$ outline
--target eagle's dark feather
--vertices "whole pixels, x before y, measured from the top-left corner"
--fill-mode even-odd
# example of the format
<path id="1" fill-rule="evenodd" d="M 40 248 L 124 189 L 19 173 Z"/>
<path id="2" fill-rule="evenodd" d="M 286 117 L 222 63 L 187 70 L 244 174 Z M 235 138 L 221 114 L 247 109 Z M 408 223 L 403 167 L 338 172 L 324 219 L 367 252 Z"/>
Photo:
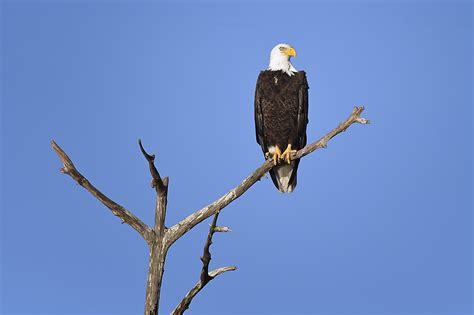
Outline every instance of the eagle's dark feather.
<path id="1" fill-rule="evenodd" d="M 291 76 L 281 71 L 273 71 L 268 70 L 260 72 L 257 82 L 255 96 L 255 114 L 256 140 L 260 145 L 264 154 L 268 152 L 269 148 L 277 145 L 283 152 L 289 143 L 292 145 L 292 149 L 297 150 L 303 148 L 306 144 L 306 128 L 308 121 L 308 86 L 305 71 L 300 71 Z M 296 185 L 297 179 L 297 171 L 299 160 L 291 161 L 292 172 L 288 187 L 280 187 L 278 177 L 278 169 L 286 166 L 284 165 L 278 165 L 271 170 L 270 174 L 275 185 L 280 191 L 292 191 Z"/>

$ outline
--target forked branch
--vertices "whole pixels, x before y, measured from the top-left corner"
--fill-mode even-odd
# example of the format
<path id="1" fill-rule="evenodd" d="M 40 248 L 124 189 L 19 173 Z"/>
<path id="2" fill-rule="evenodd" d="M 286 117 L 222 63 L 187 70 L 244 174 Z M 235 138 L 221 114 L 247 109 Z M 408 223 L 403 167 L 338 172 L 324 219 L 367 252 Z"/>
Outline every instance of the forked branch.
<path id="1" fill-rule="evenodd" d="M 188 309 L 190 304 L 192 300 L 204 287 L 208 283 L 216 277 L 221 274 L 228 271 L 233 271 L 238 268 L 234 266 L 221 267 L 209 272 L 209 266 L 211 259 L 210 247 L 212 244 L 212 239 L 215 232 L 227 232 L 231 230 L 226 227 L 220 227 L 216 226 L 218 218 L 220 212 L 218 210 L 214 216 L 213 220 L 210 226 L 209 231 L 201 259 L 203 265 L 202 268 L 199 281 L 186 295 L 183 299 L 176 307 L 172 312 L 173 315 L 180 315 L 184 313 L 184 311 Z"/>

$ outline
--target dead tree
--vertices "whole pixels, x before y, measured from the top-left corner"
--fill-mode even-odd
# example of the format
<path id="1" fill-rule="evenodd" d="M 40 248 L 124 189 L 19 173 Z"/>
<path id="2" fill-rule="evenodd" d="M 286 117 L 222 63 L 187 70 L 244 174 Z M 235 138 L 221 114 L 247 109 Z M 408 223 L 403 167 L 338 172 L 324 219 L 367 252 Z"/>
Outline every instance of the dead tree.
<path id="1" fill-rule="evenodd" d="M 78 171 L 70 158 L 53 139 L 52 147 L 57 153 L 63 164 L 61 172 L 68 175 L 110 209 L 112 213 L 137 231 L 147 243 L 149 248 L 149 267 L 147 279 L 145 306 L 145 315 L 154 315 L 158 313 L 161 286 L 166 256 L 169 248 L 180 238 L 199 223 L 213 215 L 214 216 L 204 248 L 204 252 L 201 259 L 203 264 L 199 281 L 175 308 L 172 314 L 182 314 L 189 306 L 192 300 L 201 289 L 212 279 L 225 272 L 235 270 L 234 266 L 219 268 L 209 272 L 209 264 L 211 257 L 209 249 L 214 232 L 225 232 L 231 230 L 226 227 L 217 227 L 217 219 L 220 211 L 244 193 L 255 183 L 259 180 L 274 166 L 272 160 L 267 160 L 237 186 L 212 203 L 196 211 L 174 225 L 168 228 L 164 226 L 167 203 L 167 196 L 169 181 L 168 177 L 161 177 L 154 163 L 155 156 L 147 153 L 139 140 L 140 148 L 149 165 L 152 180 L 151 185 L 156 190 L 155 221 L 154 227 L 148 226 L 132 213 L 106 196 L 94 186 Z M 350 127 L 353 123 L 368 124 L 370 120 L 360 117 L 364 107 L 355 107 L 348 118 L 331 131 L 317 141 L 306 146 L 292 155 L 291 160 L 301 158 L 313 152 L 318 149 L 327 147 L 327 142 L 335 136 Z"/>

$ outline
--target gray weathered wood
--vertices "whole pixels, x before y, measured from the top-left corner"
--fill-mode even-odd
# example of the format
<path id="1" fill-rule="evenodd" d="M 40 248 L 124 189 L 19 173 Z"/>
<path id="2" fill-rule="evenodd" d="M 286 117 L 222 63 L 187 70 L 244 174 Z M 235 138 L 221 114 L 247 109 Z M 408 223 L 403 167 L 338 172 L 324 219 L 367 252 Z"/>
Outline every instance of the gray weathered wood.
<path id="1" fill-rule="evenodd" d="M 188 309 L 194 297 L 212 280 L 217 276 L 225 272 L 229 271 L 233 271 L 237 269 L 237 267 L 233 266 L 222 267 L 209 272 L 209 266 L 211 259 L 210 246 L 212 245 L 212 241 L 214 233 L 219 232 L 227 232 L 231 230 L 227 228 L 223 230 L 216 227 L 218 218 L 220 212 L 219 211 L 214 214 L 213 220 L 210 226 L 207 238 L 204 246 L 203 255 L 201 259 L 203 265 L 201 270 L 200 279 L 198 283 L 190 290 L 178 305 L 174 309 L 171 314 L 176 315 L 180 315 L 184 313 L 184 311 Z"/>
<path id="2" fill-rule="evenodd" d="M 60 158 L 64 166 L 60 170 L 60 172 L 68 175 L 76 181 L 77 183 L 88 191 L 107 207 L 112 211 L 112 213 L 121 219 L 123 223 L 127 223 L 132 227 L 150 244 L 153 238 L 153 230 L 132 213 L 106 196 L 94 186 L 78 171 L 69 157 L 54 140 L 51 143 L 52 147 L 56 152 Z"/>
<path id="3" fill-rule="evenodd" d="M 156 193 L 155 218 L 155 225 L 153 231 L 154 238 L 150 247 L 149 266 L 147 281 L 145 305 L 145 315 L 152 315 L 158 314 L 158 310 L 165 262 L 168 249 L 165 242 L 164 237 L 166 230 L 165 223 L 167 203 L 168 186 L 169 182 L 168 177 L 162 179 L 154 163 L 155 155 L 151 155 L 146 152 L 142 144 L 141 140 L 139 140 L 139 145 L 142 153 L 148 162 L 150 171 L 152 178 L 151 186 L 155 189 Z"/>
<path id="4" fill-rule="evenodd" d="M 266 161 L 237 186 L 212 203 L 196 211 L 171 227 L 166 229 L 165 223 L 168 187 L 168 177 L 162 179 L 154 163 L 155 156 L 147 154 L 140 141 L 140 149 L 148 162 L 152 179 L 152 187 L 156 190 L 155 223 L 153 230 L 132 213 L 106 196 L 94 186 L 78 171 L 69 157 L 56 142 L 52 140 L 52 147 L 61 159 L 63 166 L 60 171 L 68 175 L 88 191 L 125 223 L 129 224 L 133 228 L 147 241 L 150 251 L 145 304 L 145 315 L 158 315 L 160 293 L 165 262 L 167 253 L 170 246 L 195 226 L 212 215 L 220 211 L 244 193 L 274 166 L 271 160 Z M 291 156 L 292 160 L 304 157 L 318 149 L 326 147 L 328 141 L 338 134 L 346 130 L 354 123 L 369 124 L 368 120 L 360 117 L 364 107 L 355 107 L 348 118 L 331 131 L 317 141 L 304 147 Z M 192 299 L 205 285 L 209 280 L 227 271 L 235 270 L 235 267 L 224 267 L 208 272 L 208 263 L 207 261 L 206 274 L 191 290 L 176 308 L 183 304 L 190 303 Z M 214 224 L 212 233 L 221 229 Z M 229 228 L 221 227 L 225 230 Z M 207 282 L 202 280 L 207 278 Z"/>

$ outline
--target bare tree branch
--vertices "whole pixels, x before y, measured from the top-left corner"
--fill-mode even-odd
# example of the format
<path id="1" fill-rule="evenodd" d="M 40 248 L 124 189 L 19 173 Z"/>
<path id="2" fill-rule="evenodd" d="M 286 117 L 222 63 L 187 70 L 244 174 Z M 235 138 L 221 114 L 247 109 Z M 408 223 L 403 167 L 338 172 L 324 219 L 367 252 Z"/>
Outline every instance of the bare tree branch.
<path id="1" fill-rule="evenodd" d="M 170 246 L 187 232 L 195 226 L 218 211 L 224 208 L 244 193 L 256 182 L 268 172 L 273 166 L 273 160 L 267 160 L 250 175 L 246 178 L 236 187 L 212 203 L 201 209 L 193 213 L 167 230 L 165 237 L 168 248 Z M 331 131 L 317 141 L 304 147 L 291 157 L 291 160 L 304 157 L 318 149 L 326 147 L 328 141 L 338 134 L 344 131 L 354 123 L 368 124 L 369 120 L 359 117 L 365 107 L 355 107 L 348 118 Z"/>
<path id="2" fill-rule="evenodd" d="M 311 153 L 320 148 L 327 148 L 327 142 L 339 133 L 344 132 L 354 123 L 366 124 L 370 124 L 370 120 L 360 117 L 360 114 L 363 112 L 364 108 L 363 106 L 360 107 L 355 107 L 348 118 L 344 122 L 340 123 L 337 127 L 328 133 L 317 141 L 307 146 L 300 150 L 293 156 L 291 160 L 303 157 Z"/>
<path id="3" fill-rule="evenodd" d="M 165 223 L 167 204 L 168 187 L 169 183 L 169 178 L 165 176 L 162 182 L 163 183 L 162 190 L 158 189 L 157 194 L 157 198 L 155 210 L 155 227 L 154 229 L 156 234 L 161 238 L 163 237 L 166 230 Z"/>
<path id="4" fill-rule="evenodd" d="M 148 162 L 150 171 L 152 178 L 151 186 L 156 190 L 157 196 L 155 211 L 155 232 L 160 236 L 164 233 L 165 229 L 164 225 L 166 213 L 168 187 L 169 181 L 168 177 L 164 177 L 163 181 L 154 163 L 155 155 L 151 155 L 146 152 L 142 144 L 141 140 L 139 140 L 139 145 L 142 153 Z"/>
<path id="5" fill-rule="evenodd" d="M 213 279 L 209 276 L 209 266 L 211 259 L 210 247 L 212 244 L 212 238 L 215 232 L 215 229 L 217 222 L 219 214 L 219 211 L 217 211 L 214 216 L 211 226 L 210 226 L 208 235 L 204 248 L 203 252 L 203 256 L 201 258 L 203 265 L 200 278 L 201 282 L 203 282 L 203 286 Z"/>
<path id="6" fill-rule="evenodd" d="M 194 297 L 201 291 L 204 286 L 202 282 L 200 280 L 187 294 L 180 303 L 175 308 L 175 309 L 170 313 L 174 315 L 183 314 L 185 310 L 189 308 L 189 305 Z M 228 266 L 224 267 L 218 268 L 209 272 L 209 275 L 213 278 L 214 278 L 224 273 L 229 271 L 233 271 L 237 269 L 237 267 L 233 266 Z"/>
<path id="7" fill-rule="evenodd" d="M 147 282 L 145 308 L 145 314 L 150 315 L 158 314 L 158 305 L 160 297 L 162 278 L 163 277 L 165 261 L 168 248 L 165 245 L 164 238 L 164 234 L 166 230 L 165 225 L 165 221 L 167 204 L 168 182 L 169 184 L 168 176 L 162 179 L 154 163 L 155 155 L 151 155 L 147 153 L 142 144 L 141 139 L 139 142 L 140 150 L 148 162 L 150 171 L 152 178 L 151 186 L 155 189 L 156 193 L 155 220 L 154 235 L 155 237 L 150 247 L 149 268 Z"/>
<path id="8" fill-rule="evenodd" d="M 215 232 L 230 232 L 232 231 L 229 227 L 223 226 L 216 226 L 214 229 Z"/>
<path id="9" fill-rule="evenodd" d="M 155 158 L 155 154 L 151 155 L 146 152 L 142 144 L 141 139 L 138 140 L 138 141 L 140 149 L 142 153 L 148 162 L 151 175 L 152 175 L 152 180 L 151 184 L 152 188 L 156 188 L 156 189 L 161 191 L 164 190 L 164 184 L 158 171 L 154 163 Z"/>
<path id="10" fill-rule="evenodd" d="M 63 164 L 63 168 L 60 169 L 61 172 L 68 175 L 76 181 L 79 185 L 83 187 L 88 191 L 102 203 L 111 210 L 113 214 L 121 219 L 122 223 L 126 223 L 133 227 L 149 244 L 153 239 L 152 235 L 153 231 L 148 226 L 132 213 L 106 196 L 95 187 L 78 171 L 69 157 L 54 140 L 51 143 L 52 147 L 57 153 Z"/>
<path id="11" fill-rule="evenodd" d="M 184 311 L 188 309 L 190 304 L 195 296 L 206 286 L 206 284 L 217 276 L 225 272 L 229 271 L 233 271 L 237 269 L 237 267 L 233 266 L 222 267 L 209 272 L 209 266 L 211 259 L 210 247 L 212 244 L 212 238 L 215 232 L 220 232 L 220 229 L 217 229 L 216 225 L 219 214 L 219 211 L 217 211 L 214 216 L 212 223 L 210 226 L 209 231 L 201 259 L 203 264 L 200 277 L 200 281 L 189 291 L 183 299 L 176 307 L 172 312 L 173 315 L 180 315 L 184 313 Z M 231 230 L 227 228 L 226 232 Z"/>

